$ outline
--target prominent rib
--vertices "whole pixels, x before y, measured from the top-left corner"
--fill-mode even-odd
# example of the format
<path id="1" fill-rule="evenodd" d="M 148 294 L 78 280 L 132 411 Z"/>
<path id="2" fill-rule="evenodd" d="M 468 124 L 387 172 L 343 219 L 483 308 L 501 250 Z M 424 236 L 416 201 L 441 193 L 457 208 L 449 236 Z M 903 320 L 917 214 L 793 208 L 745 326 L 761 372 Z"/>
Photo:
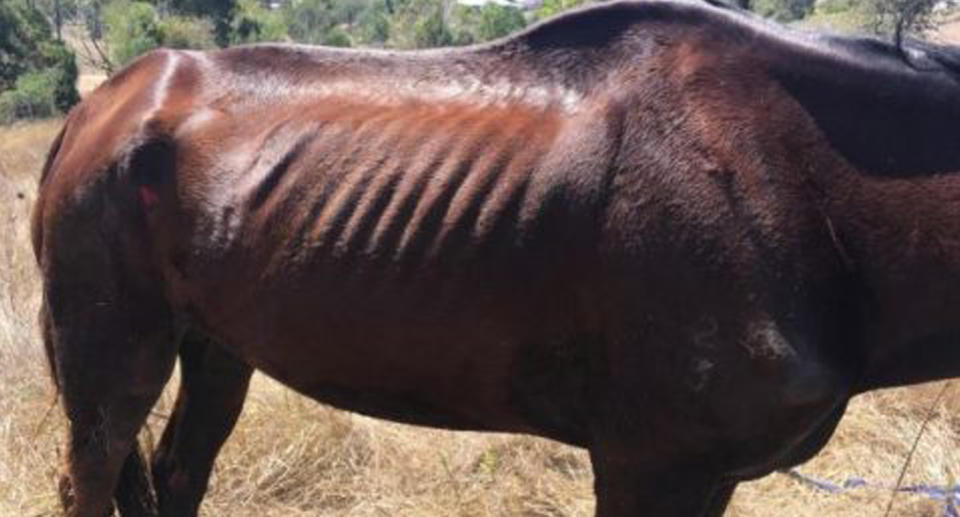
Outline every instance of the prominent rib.
<path id="1" fill-rule="evenodd" d="M 390 140 L 395 137 L 383 129 L 383 119 L 389 120 L 388 116 L 369 117 L 360 123 L 353 136 L 345 147 L 336 152 L 344 158 L 332 166 L 332 172 L 341 171 L 340 174 L 331 174 L 326 180 L 337 184 L 336 190 L 324 204 L 312 230 L 309 239 L 315 252 L 323 253 L 330 250 L 335 245 L 358 204 L 374 174 L 388 157 Z M 359 156 L 361 160 L 355 166 L 351 161 Z"/>
<path id="2" fill-rule="evenodd" d="M 428 255 L 438 256 L 445 252 L 453 251 L 469 241 L 472 234 L 473 224 L 485 199 L 491 192 L 514 158 L 518 144 L 515 125 L 506 125 L 485 150 L 483 154 L 473 165 L 473 171 L 452 197 L 446 212 L 442 217 L 442 225 L 431 246 Z"/>
<path id="3" fill-rule="evenodd" d="M 395 260 L 416 262 L 424 254 L 442 222 L 443 216 L 446 212 L 454 196 L 474 167 L 478 157 L 483 155 L 486 149 L 485 142 L 496 135 L 499 128 L 500 119 L 494 116 L 489 116 L 477 122 L 480 126 L 473 134 L 479 134 L 463 144 L 461 148 L 444 163 L 428 184 L 421 201 L 417 207 L 395 253 Z"/>
<path id="4" fill-rule="evenodd" d="M 367 245 L 366 251 L 369 255 L 381 257 L 391 256 L 405 232 L 412 222 L 417 206 L 421 201 L 427 185 L 441 167 L 463 143 L 455 130 L 461 128 L 465 120 L 464 116 L 455 117 L 438 110 L 435 115 L 425 120 L 425 125 L 433 130 L 430 138 L 411 153 L 413 157 L 412 162 L 398 185 L 396 194 L 380 219 Z"/>
<path id="5" fill-rule="evenodd" d="M 286 150 L 268 169 L 266 173 L 253 190 L 250 201 L 250 210 L 256 210 L 261 207 L 274 192 L 288 171 L 291 165 L 303 152 L 313 140 L 315 132 L 311 130 L 300 133 L 293 145 L 288 145 Z M 264 155 L 266 151 L 261 151 L 260 156 Z"/>

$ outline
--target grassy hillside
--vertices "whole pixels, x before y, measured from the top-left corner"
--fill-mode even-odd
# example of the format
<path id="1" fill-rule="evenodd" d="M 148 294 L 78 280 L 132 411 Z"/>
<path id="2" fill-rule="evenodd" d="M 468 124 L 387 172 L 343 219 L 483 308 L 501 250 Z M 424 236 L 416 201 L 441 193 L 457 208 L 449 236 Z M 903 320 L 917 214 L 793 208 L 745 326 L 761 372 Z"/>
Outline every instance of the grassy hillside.
<path id="1" fill-rule="evenodd" d="M 592 477 L 585 452 L 531 437 L 472 433 L 452 433 L 382 422 L 331 409 L 299 396 L 258 375 L 237 429 L 220 457 L 203 511 L 208 516 L 487 516 L 514 515 L 554 517 L 592 515 Z M 28 217 L 40 165 L 60 122 L 46 121 L 0 129 L 0 516 L 56 515 L 55 478 L 62 459 L 64 422 L 44 367 L 35 322 L 40 287 L 29 245 Z M 893 484 L 939 384 L 869 394 L 854 401 L 838 432 L 825 451 L 801 471 L 838 482 L 855 475 L 880 484 Z M 797 516 L 806 517 L 882 515 L 890 492 L 878 489 L 862 489 L 836 495 L 819 492 L 777 473 L 759 481 L 741 486 L 728 514 L 739 517 Z M 906 483 L 956 484 L 960 472 L 960 388 L 956 386 L 938 407 L 906 476 Z M 943 506 L 915 495 L 900 494 L 892 516 L 942 516 Z M 172 386 L 158 405 L 143 438 L 148 444 L 159 433 L 172 402 Z"/>

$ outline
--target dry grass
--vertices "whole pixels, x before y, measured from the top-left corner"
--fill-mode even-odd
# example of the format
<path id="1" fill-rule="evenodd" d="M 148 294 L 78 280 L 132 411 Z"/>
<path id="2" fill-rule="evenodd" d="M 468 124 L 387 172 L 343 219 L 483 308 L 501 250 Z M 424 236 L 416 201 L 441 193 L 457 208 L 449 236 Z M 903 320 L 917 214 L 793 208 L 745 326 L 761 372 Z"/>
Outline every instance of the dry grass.
<path id="1" fill-rule="evenodd" d="M 593 506 L 589 462 L 583 451 L 524 436 L 444 432 L 377 421 L 328 408 L 298 396 L 266 378 L 256 377 L 248 403 L 235 433 L 221 454 L 203 510 L 209 516 L 429 516 L 472 515 L 590 516 Z M 49 121 L 0 129 L 0 417 L 0 516 L 29 516 L 58 514 L 53 487 L 63 445 L 63 416 L 51 404 L 53 395 L 41 356 L 35 321 L 39 284 L 29 246 L 28 216 L 37 178 L 47 147 L 60 123 Z M 936 390 L 936 385 L 874 393 L 855 400 L 832 442 L 814 461 L 802 467 L 802 471 L 838 482 L 856 475 L 875 483 L 892 484 Z M 882 489 L 862 489 L 835 496 L 817 492 L 784 476 L 776 475 L 740 487 L 728 515 L 747 517 L 783 515 L 802 517 L 882 515 L 890 494 Z M 906 477 L 907 483 L 954 484 L 960 472 L 960 390 L 957 386 L 939 406 Z M 943 508 L 919 496 L 900 495 L 893 516 L 941 516 Z M 161 399 L 145 440 L 157 435 L 172 401 L 172 389 Z"/>

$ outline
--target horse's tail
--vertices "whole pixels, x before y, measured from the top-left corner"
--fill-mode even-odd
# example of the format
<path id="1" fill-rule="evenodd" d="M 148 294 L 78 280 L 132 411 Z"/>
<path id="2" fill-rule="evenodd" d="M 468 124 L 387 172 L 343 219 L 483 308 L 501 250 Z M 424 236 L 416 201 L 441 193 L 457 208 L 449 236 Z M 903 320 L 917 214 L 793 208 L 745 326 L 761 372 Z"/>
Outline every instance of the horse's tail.
<path id="1" fill-rule="evenodd" d="M 41 259 L 43 247 L 43 228 L 42 219 L 43 215 L 42 188 L 51 173 L 57 157 L 60 152 L 70 119 L 69 115 L 51 145 L 41 172 L 38 186 L 37 199 L 34 205 L 31 217 L 31 235 L 34 254 L 38 264 L 41 264 Z M 53 338 L 44 294 L 40 315 L 40 321 L 45 355 L 47 360 L 49 373 L 55 388 L 55 393 L 59 395 L 60 388 L 56 362 L 53 346 Z"/>

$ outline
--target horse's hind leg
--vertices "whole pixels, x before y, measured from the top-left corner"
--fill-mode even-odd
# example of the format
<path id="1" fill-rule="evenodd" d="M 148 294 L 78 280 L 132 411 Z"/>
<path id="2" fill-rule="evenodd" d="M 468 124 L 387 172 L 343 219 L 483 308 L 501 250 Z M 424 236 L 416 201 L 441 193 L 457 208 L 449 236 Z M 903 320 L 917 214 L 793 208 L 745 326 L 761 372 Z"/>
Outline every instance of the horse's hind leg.
<path id="1" fill-rule="evenodd" d="M 112 498 L 126 460 L 136 445 L 137 434 L 171 373 L 175 352 L 175 329 L 169 308 L 162 302 L 136 293 L 127 286 L 119 287 L 107 276 L 58 265 L 47 277 L 45 302 L 49 311 L 51 348 L 64 407 L 69 421 L 67 471 L 62 493 L 67 514 L 74 517 L 101 516 L 110 510 Z"/>
<path id="2" fill-rule="evenodd" d="M 204 495 L 216 455 L 232 430 L 241 411 L 252 371 L 250 366 L 231 355 L 217 344 L 201 334 L 189 331 L 180 347 L 181 383 L 173 414 L 165 429 L 159 446 L 152 461 L 154 480 L 162 516 L 195 516 Z"/>
<path id="3" fill-rule="evenodd" d="M 115 489 L 129 484 L 119 483 L 125 463 L 135 447 L 137 435 L 171 373 L 176 355 L 178 331 L 173 311 L 162 294 L 161 282 L 150 268 L 136 229 L 136 216 L 118 210 L 119 203 L 93 187 L 77 190 L 57 206 L 57 212 L 43 221 L 43 239 L 37 250 L 44 281 L 43 323 L 46 348 L 68 420 L 66 474 L 60 487 L 68 517 L 101 517 L 111 510 Z"/>

